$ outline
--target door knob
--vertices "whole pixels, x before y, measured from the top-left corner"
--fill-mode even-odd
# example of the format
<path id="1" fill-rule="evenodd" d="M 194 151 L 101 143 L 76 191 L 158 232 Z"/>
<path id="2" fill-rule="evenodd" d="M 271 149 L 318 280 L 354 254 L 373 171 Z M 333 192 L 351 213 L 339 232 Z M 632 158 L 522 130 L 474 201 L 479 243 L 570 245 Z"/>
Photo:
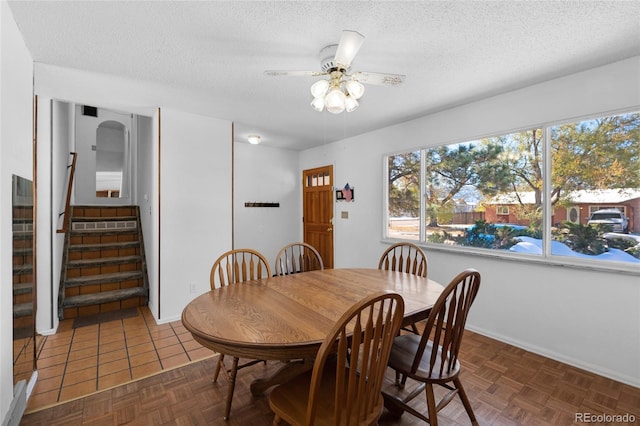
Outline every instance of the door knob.
<path id="1" fill-rule="evenodd" d="M 327 232 L 331 232 L 332 230 L 332 228 L 328 228 L 327 231 Z"/>

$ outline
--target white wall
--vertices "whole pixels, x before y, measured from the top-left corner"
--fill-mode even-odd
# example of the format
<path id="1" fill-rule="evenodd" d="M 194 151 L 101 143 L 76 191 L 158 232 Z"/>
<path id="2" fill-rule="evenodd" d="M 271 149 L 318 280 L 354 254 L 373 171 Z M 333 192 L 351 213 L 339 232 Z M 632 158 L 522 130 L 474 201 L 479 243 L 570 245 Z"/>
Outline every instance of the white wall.
<path id="1" fill-rule="evenodd" d="M 640 279 L 638 275 L 589 271 L 576 268 L 565 268 L 452 253 L 427 248 L 430 276 L 445 284 L 465 267 L 476 267 L 483 274 L 483 283 L 469 320 L 470 328 L 516 345 L 636 386 L 640 386 Z M 382 241 L 382 156 L 389 152 L 475 139 L 484 135 L 509 131 L 547 122 L 631 108 L 640 109 L 640 56 L 452 109 L 319 148 L 307 150 L 301 154 L 301 170 L 324 164 L 333 164 L 338 188 L 346 182 L 355 187 L 355 203 L 338 203 L 335 227 L 336 267 L 358 266 L 374 267 L 386 244 Z M 339 219 L 339 210 L 349 210 L 349 219 Z"/>
<path id="2" fill-rule="evenodd" d="M 234 248 L 252 248 L 264 254 L 273 269 L 276 254 L 284 245 L 301 240 L 302 221 L 301 176 L 298 166 L 299 152 L 245 143 L 235 143 L 234 148 Z M 245 202 L 277 202 L 281 205 L 277 208 L 257 207 L 245 207 Z"/>
<path id="3" fill-rule="evenodd" d="M 157 319 L 158 315 L 158 296 L 157 292 L 158 268 L 157 260 L 159 256 L 156 231 L 158 226 L 157 208 L 158 204 L 156 190 L 158 183 L 157 179 L 158 173 L 158 118 L 156 113 L 154 118 L 142 116 L 137 116 L 137 133 L 138 147 L 137 166 L 133 167 L 137 170 L 138 177 L 137 181 L 138 206 L 139 204 L 141 225 L 144 243 L 148 277 L 149 283 L 154 283 L 153 288 L 150 288 L 149 306 Z"/>
<path id="4" fill-rule="evenodd" d="M 33 72 L 32 59 L 22 39 L 11 12 L 6 2 L 0 2 L 0 219 L 0 294 L 0 369 L 0 418 L 5 422 L 13 396 L 13 351 L 12 276 L 12 201 L 12 175 L 15 174 L 33 180 L 32 160 L 33 156 L 32 129 Z"/>
<path id="5" fill-rule="evenodd" d="M 59 223 L 59 214 L 64 211 L 67 192 L 67 166 L 71 164 L 70 152 L 72 152 L 73 134 L 73 105 L 52 100 L 52 122 L 56 124 L 52 130 L 54 131 L 48 145 L 43 144 L 45 148 L 50 150 L 51 159 L 50 170 L 50 185 L 41 185 L 51 192 L 50 218 L 52 225 L 51 229 L 55 231 L 60 228 Z M 58 299 L 60 276 L 65 234 L 54 232 L 50 246 L 44 249 L 49 251 L 51 260 L 50 270 L 39 272 L 39 281 L 38 296 L 39 300 L 49 300 L 51 304 L 39 303 L 37 331 L 45 333 L 46 326 L 52 327 L 51 332 L 56 329 L 59 321 L 56 308 Z M 41 137 L 46 128 L 43 122 L 39 127 L 38 137 L 40 150 Z M 39 120 L 48 120 L 45 114 L 39 114 Z M 46 261 L 46 254 L 40 253 L 39 259 Z M 39 169 L 44 165 L 39 160 L 38 165 Z M 45 313 L 48 321 L 44 323 Z M 43 216 L 45 216 L 46 209 L 43 209 Z M 47 295 L 51 297 L 42 297 Z"/>
<path id="6" fill-rule="evenodd" d="M 210 289 L 209 276 L 211 266 L 217 255 L 231 248 L 232 199 L 231 176 L 232 131 L 230 122 L 164 108 L 161 111 L 160 174 L 161 178 L 160 209 L 160 263 L 161 267 L 160 286 L 160 310 L 159 319 L 163 322 L 179 319 L 183 309 L 190 300 Z"/>

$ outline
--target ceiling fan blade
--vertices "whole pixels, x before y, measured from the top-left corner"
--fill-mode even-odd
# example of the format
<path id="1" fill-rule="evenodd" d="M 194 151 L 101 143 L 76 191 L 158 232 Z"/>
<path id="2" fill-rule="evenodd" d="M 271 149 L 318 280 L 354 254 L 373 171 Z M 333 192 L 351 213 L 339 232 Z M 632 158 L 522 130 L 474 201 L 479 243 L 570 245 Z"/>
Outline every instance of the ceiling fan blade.
<path id="1" fill-rule="evenodd" d="M 342 34 L 335 54 L 334 61 L 337 64 L 348 68 L 364 41 L 365 37 L 356 31 L 344 30 Z"/>
<path id="2" fill-rule="evenodd" d="M 402 84 L 406 76 L 397 74 L 376 73 L 368 72 L 356 72 L 351 75 L 360 82 L 366 84 L 380 85 L 395 86 Z"/>
<path id="3" fill-rule="evenodd" d="M 328 73 L 319 71 L 303 71 L 281 70 L 264 70 L 264 74 L 271 76 L 295 76 L 293 77 L 301 76 L 303 77 L 308 76 L 310 77 L 328 75 Z"/>

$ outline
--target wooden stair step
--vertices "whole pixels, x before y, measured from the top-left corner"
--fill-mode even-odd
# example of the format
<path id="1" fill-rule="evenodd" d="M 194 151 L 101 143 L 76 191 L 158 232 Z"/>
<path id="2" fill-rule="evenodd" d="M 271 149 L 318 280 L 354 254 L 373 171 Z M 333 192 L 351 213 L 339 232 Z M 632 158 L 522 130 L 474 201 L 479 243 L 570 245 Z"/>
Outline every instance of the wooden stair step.
<path id="1" fill-rule="evenodd" d="M 14 265 L 13 268 L 13 275 L 20 275 L 33 272 L 33 265 L 31 264 L 25 264 L 21 265 Z"/>
<path id="2" fill-rule="evenodd" d="M 71 260 L 67 262 L 68 269 L 69 268 L 86 267 L 119 264 L 124 264 L 133 263 L 141 261 L 142 256 L 136 255 L 130 255 L 132 256 L 110 257 L 105 257 L 93 259 Z"/>
<path id="3" fill-rule="evenodd" d="M 115 216 L 95 217 L 75 216 L 72 218 L 72 222 L 91 222 L 114 221 L 137 221 L 137 216 Z"/>
<path id="4" fill-rule="evenodd" d="M 134 271 L 130 271 L 106 274 L 92 275 L 70 278 L 66 279 L 65 283 L 67 287 L 75 287 L 87 285 L 91 285 L 124 281 L 143 278 L 143 271 L 139 270 Z"/>
<path id="5" fill-rule="evenodd" d="M 33 248 L 31 247 L 26 247 L 24 248 L 14 248 L 13 251 L 14 257 L 18 256 L 31 255 L 33 252 Z"/>
<path id="6" fill-rule="evenodd" d="M 33 288 L 33 283 L 20 283 L 16 284 L 13 284 L 13 293 L 14 295 L 25 294 L 31 293 Z"/>
<path id="7" fill-rule="evenodd" d="M 104 236 L 109 235 L 138 234 L 138 228 L 117 228 L 115 229 L 108 229 L 86 230 L 71 230 L 70 233 L 72 237 L 77 236 L 92 236 L 99 235 Z"/>
<path id="8" fill-rule="evenodd" d="M 13 231 L 13 240 L 25 240 L 33 238 L 33 231 Z"/>
<path id="9" fill-rule="evenodd" d="M 27 303 L 15 304 L 13 307 L 13 317 L 16 318 L 20 317 L 29 316 L 33 314 L 33 305 L 32 301 Z"/>
<path id="10" fill-rule="evenodd" d="M 131 288 L 81 295 L 64 298 L 63 308 L 68 308 L 91 305 L 106 303 L 122 300 L 134 297 L 148 297 L 147 290 L 142 287 L 135 287 Z"/>
<path id="11" fill-rule="evenodd" d="M 68 246 L 68 251 L 72 252 L 81 251 L 97 251 L 105 249 L 113 249 L 134 248 L 140 245 L 140 241 L 129 241 L 125 242 L 104 243 L 98 244 L 77 244 Z"/>
<path id="12" fill-rule="evenodd" d="M 65 315 L 77 316 L 81 314 L 79 308 L 84 306 L 108 304 L 129 299 L 127 303 L 142 306 L 148 301 L 148 282 L 143 245 L 139 220 L 139 208 L 135 206 L 88 206 L 78 205 L 73 207 L 68 229 L 65 238 L 65 248 L 58 295 L 58 314 L 61 321 Z M 99 270 L 106 271 L 123 271 L 99 274 Z M 113 308 L 100 306 L 100 310 Z M 88 275 L 77 276 L 80 272 Z"/>

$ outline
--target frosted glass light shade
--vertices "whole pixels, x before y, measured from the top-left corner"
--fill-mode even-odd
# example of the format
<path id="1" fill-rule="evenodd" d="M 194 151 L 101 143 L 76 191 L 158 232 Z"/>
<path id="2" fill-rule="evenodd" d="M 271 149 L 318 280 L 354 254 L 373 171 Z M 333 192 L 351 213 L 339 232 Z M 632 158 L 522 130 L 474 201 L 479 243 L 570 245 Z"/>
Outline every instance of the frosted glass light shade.
<path id="1" fill-rule="evenodd" d="M 359 82 L 355 80 L 350 80 L 346 82 L 346 88 L 349 94 L 352 98 L 356 100 L 362 97 L 364 93 L 365 89 L 364 85 L 363 85 Z"/>
<path id="2" fill-rule="evenodd" d="M 325 104 L 324 97 L 317 97 L 312 100 L 311 104 L 310 104 L 313 109 L 319 112 L 323 111 Z"/>
<path id="3" fill-rule="evenodd" d="M 260 143 L 261 141 L 261 137 L 258 135 L 249 135 L 248 138 L 249 143 L 255 145 Z"/>
<path id="4" fill-rule="evenodd" d="M 325 100 L 325 106 L 327 110 L 331 113 L 335 114 L 339 114 L 345 110 L 345 104 L 346 96 L 341 90 L 337 89 L 333 89 L 326 95 Z"/>
<path id="5" fill-rule="evenodd" d="M 325 80 L 319 80 L 312 85 L 310 89 L 312 96 L 315 98 L 323 97 L 326 93 L 329 88 L 329 81 Z"/>
<path id="6" fill-rule="evenodd" d="M 347 112 L 351 112 L 355 110 L 359 106 L 359 102 L 355 99 L 349 96 L 347 96 L 345 102 L 345 108 Z"/>

